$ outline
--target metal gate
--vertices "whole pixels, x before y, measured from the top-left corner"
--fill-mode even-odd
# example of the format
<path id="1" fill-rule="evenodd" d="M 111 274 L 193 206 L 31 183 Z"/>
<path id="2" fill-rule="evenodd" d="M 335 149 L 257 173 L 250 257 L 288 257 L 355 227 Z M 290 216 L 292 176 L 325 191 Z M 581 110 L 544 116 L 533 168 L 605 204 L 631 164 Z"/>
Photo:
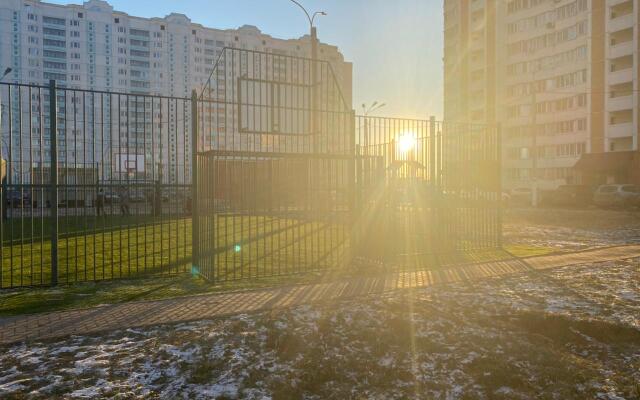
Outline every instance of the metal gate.
<path id="1" fill-rule="evenodd" d="M 501 246 L 501 202 L 499 130 L 494 126 L 437 122 L 433 117 L 429 120 L 416 120 L 391 118 L 356 117 L 356 170 L 358 219 L 354 226 L 357 236 L 357 254 L 363 258 L 401 267 L 419 267 L 435 263 L 440 255 L 496 248 Z"/>
<path id="2" fill-rule="evenodd" d="M 417 120 L 355 116 L 340 92 L 340 76 L 335 74 L 330 63 L 271 53 L 225 48 L 197 102 L 195 166 L 194 268 L 206 279 L 220 281 L 283 275 L 348 265 L 356 256 L 366 261 L 401 267 L 423 265 L 439 254 L 499 247 L 501 243 L 499 129 L 488 126 Z"/>
<path id="3" fill-rule="evenodd" d="M 198 115 L 198 144 L 196 176 L 197 190 L 194 225 L 195 268 L 205 278 L 216 281 L 283 275 L 344 265 L 350 258 L 350 240 L 355 189 L 353 115 L 343 98 L 338 80 L 329 63 L 271 53 L 225 48 L 218 59 L 210 80 L 199 98 Z"/>

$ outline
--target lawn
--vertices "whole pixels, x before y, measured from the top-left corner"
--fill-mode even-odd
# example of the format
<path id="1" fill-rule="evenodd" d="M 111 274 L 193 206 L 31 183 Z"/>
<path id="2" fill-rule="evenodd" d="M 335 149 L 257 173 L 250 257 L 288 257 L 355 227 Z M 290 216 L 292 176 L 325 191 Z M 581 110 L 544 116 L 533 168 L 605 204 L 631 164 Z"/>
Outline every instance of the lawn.
<path id="1" fill-rule="evenodd" d="M 187 218 L 165 219 L 158 221 L 148 216 L 130 216 L 83 220 L 78 217 L 61 218 L 60 286 L 56 288 L 33 288 L 0 292 L 0 316 L 15 315 L 136 300 L 155 299 L 228 290 L 238 290 L 276 285 L 313 282 L 319 279 L 336 279 L 364 273 L 369 274 L 388 273 L 393 266 L 373 263 L 364 258 L 357 259 L 356 267 L 347 269 L 329 268 L 337 266 L 347 250 L 339 245 L 346 232 L 341 227 L 262 216 L 226 217 L 213 224 L 219 246 L 223 248 L 215 257 L 219 267 L 212 283 L 192 274 L 191 265 L 191 220 Z M 414 268 L 440 268 L 465 263 L 519 257 L 542 255 L 563 250 L 552 243 L 559 234 L 549 231 L 544 234 L 551 242 L 532 243 L 506 239 L 505 251 L 477 251 L 400 260 Z M 41 259 L 48 265 L 50 245 L 46 238 L 3 247 L 3 286 L 31 283 L 49 282 L 50 272 L 45 268 L 40 271 Z M 97 233 L 83 234 L 87 227 L 99 229 Z M 48 230 L 48 226 L 40 227 L 36 226 L 35 232 Z M 322 260 L 325 264 L 318 268 L 317 260 Z M 114 281 L 92 282 L 120 278 Z M 267 239 L 256 241 L 256 236 Z M 68 282 L 78 282 L 71 285 L 63 285 Z M 254 239 L 249 241 L 249 231 Z M 14 224 L 15 233 L 19 224 Z"/>
<path id="2" fill-rule="evenodd" d="M 98 282 L 85 282 L 53 288 L 34 288 L 0 292 L 0 317 L 76 308 L 83 308 L 100 305 L 120 303 L 139 300 L 153 300 L 183 296 L 242 290 L 248 290 L 286 284 L 304 284 L 330 280 L 347 279 L 354 276 L 384 274 L 390 272 L 389 268 L 382 265 L 373 265 L 363 260 L 351 268 L 320 270 L 313 270 L 296 274 L 212 283 L 207 281 L 196 275 L 188 273 L 161 277 L 156 276 Z M 509 258 L 516 254 L 524 256 L 546 254 L 552 249 L 520 247 L 510 252 L 502 251 L 489 251 L 459 254 L 434 258 L 431 268 L 446 268 L 456 264 Z"/>
<path id="3" fill-rule="evenodd" d="M 187 218 L 155 218 L 147 216 L 119 216 L 99 217 L 90 216 L 86 217 L 63 217 L 59 219 L 58 258 L 58 282 L 62 284 L 86 281 L 103 280 L 152 274 L 174 274 L 186 271 L 191 255 L 191 220 Z M 0 280 L 1 287 L 48 285 L 51 281 L 51 227 L 48 219 L 9 219 L 3 226 L 2 266 Z"/>

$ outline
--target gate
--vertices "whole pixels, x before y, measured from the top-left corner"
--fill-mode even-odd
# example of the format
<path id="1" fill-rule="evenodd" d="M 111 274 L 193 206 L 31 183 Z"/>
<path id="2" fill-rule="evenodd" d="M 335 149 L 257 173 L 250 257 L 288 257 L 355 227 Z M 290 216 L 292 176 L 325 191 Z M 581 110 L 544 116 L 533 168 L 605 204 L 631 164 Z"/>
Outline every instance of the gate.
<path id="1" fill-rule="evenodd" d="M 197 102 L 195 167 L 194 269 L 209 281 L 221 281 L 276 276 L 343 266 L 357 258 L 396 267 L 422 266 L 432 261 L 435 255 L 499 247 L 501 235 L 499 131 L 496 127 L 417 120 L 355 116 L 341 94 L 339 80 L 329 63 L 271 53 L 227 48 L 221 54 L 209 79 Z"/>
<path id="2" fill-rule="evenodd" d="M 499 129 L 494 126 L 438 122 L 433 118 L 424 120 L 366 117 L 356 117 L 356 156 L 357 208 L 360 212 L 354 228 L 357 233 L 357 254 L 363 258 L 401 267 L 419 267 L 436 262 L 439 256 L 501 247 L 501 203 Z"/>
<path id="3" fill-rule="evenodd" d="M 196 204 L 197 216 L 194 220 L 194 241 L 195 269 L 208 280 L 219 281 L 283 275 L 344 265 L 350 258 L 350 240 L 355 192 L 353 114 L 344 101 L 338 80 L 329 63 L 271 53 L 225 48 L 218 59 L 210 79 L 198 101 L 198 144 L 196 176 L 197 188 Z"/>

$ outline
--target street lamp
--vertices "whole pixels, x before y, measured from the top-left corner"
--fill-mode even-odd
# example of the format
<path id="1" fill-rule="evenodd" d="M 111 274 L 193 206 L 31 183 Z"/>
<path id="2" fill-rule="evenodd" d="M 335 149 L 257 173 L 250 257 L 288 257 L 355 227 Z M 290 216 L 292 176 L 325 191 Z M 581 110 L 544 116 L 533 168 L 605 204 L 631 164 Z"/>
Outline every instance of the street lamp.
<path id="1" fill-rule="evenodd" d="M 369 127 L 368 120 L 369 114 L 382 108 L 387 105 L 384 103 L 379 103 L 375 101 L 368 107 L 364 102 L 362 105 L 364 120 L 364 142 L 363 144 L 367 155 L 369 152 Z"/>
<path id="2" fill-rule="evenodd" d="M 328 14 L 323 11 L 317 11 L 310 15 L 308 11 L 296 0 L 289 0 L 295 4 L 302 9 L 306 16 L 308 20 L 310 27 L 311 49 L 312 54 L 311 56 L 312 60 L 317 60 L 317 33 L 316 28 L 314 24 L 315 17 L 319 15 L 325 16 Z"/>
<path id="3" fill-rule="evenodd" d="M 364 112 L 364 116 L 368 116 L 371 113 L 378 110 L 383 107 L 386 106 L 386 103 L 382 103 L 378 104 L 378 102 L 374 101 L 368 108 L 365 103 L 362 104 L 363 112 Z"/>
<path id="4" fill-rule="evenodd" d="M 317 81 L 317 32 L 313 22 L 318 15 L 326 16 L 328 14 L 323 11 L 317 11 L 311 14 L 296 0 L 289 0 L 303 10 L 308 20 L 310 28 L 311 52 L 311 80 L 312 99 L 311 110 L 312 108 L 311 117 L 311 130 L 312 132 L 314 152 L 318 152 L 320 147 L 319 138 L 317 137 L 318 133 L 318 123 L 317 106 L 319 102 L 318 99 L 318 91 L 316 87 Z"/>

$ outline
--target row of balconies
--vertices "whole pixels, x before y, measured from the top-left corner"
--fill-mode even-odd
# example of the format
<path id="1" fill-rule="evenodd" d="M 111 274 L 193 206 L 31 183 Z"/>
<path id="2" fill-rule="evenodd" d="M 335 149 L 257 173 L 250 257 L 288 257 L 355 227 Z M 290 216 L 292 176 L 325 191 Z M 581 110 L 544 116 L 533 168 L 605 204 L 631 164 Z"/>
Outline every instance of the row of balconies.
<path id="1" fill-rule="evenodd" d="M 610 143 L 631 138 L 634 134 L 634 117 L 633 113 L 634 103 L 633 89 L 634 73 L 634 29 L 635 17 L 633 0 L 608 0 L 609 16 L 607 23 L 607 31 L 609 35 L 608 58 L 609 71 L 607 76 L 608 92 L 606 100 L 606 109 L 608 117 L 606 136 Z M 613 148 L 609 150 L 619 150 Z"/>

